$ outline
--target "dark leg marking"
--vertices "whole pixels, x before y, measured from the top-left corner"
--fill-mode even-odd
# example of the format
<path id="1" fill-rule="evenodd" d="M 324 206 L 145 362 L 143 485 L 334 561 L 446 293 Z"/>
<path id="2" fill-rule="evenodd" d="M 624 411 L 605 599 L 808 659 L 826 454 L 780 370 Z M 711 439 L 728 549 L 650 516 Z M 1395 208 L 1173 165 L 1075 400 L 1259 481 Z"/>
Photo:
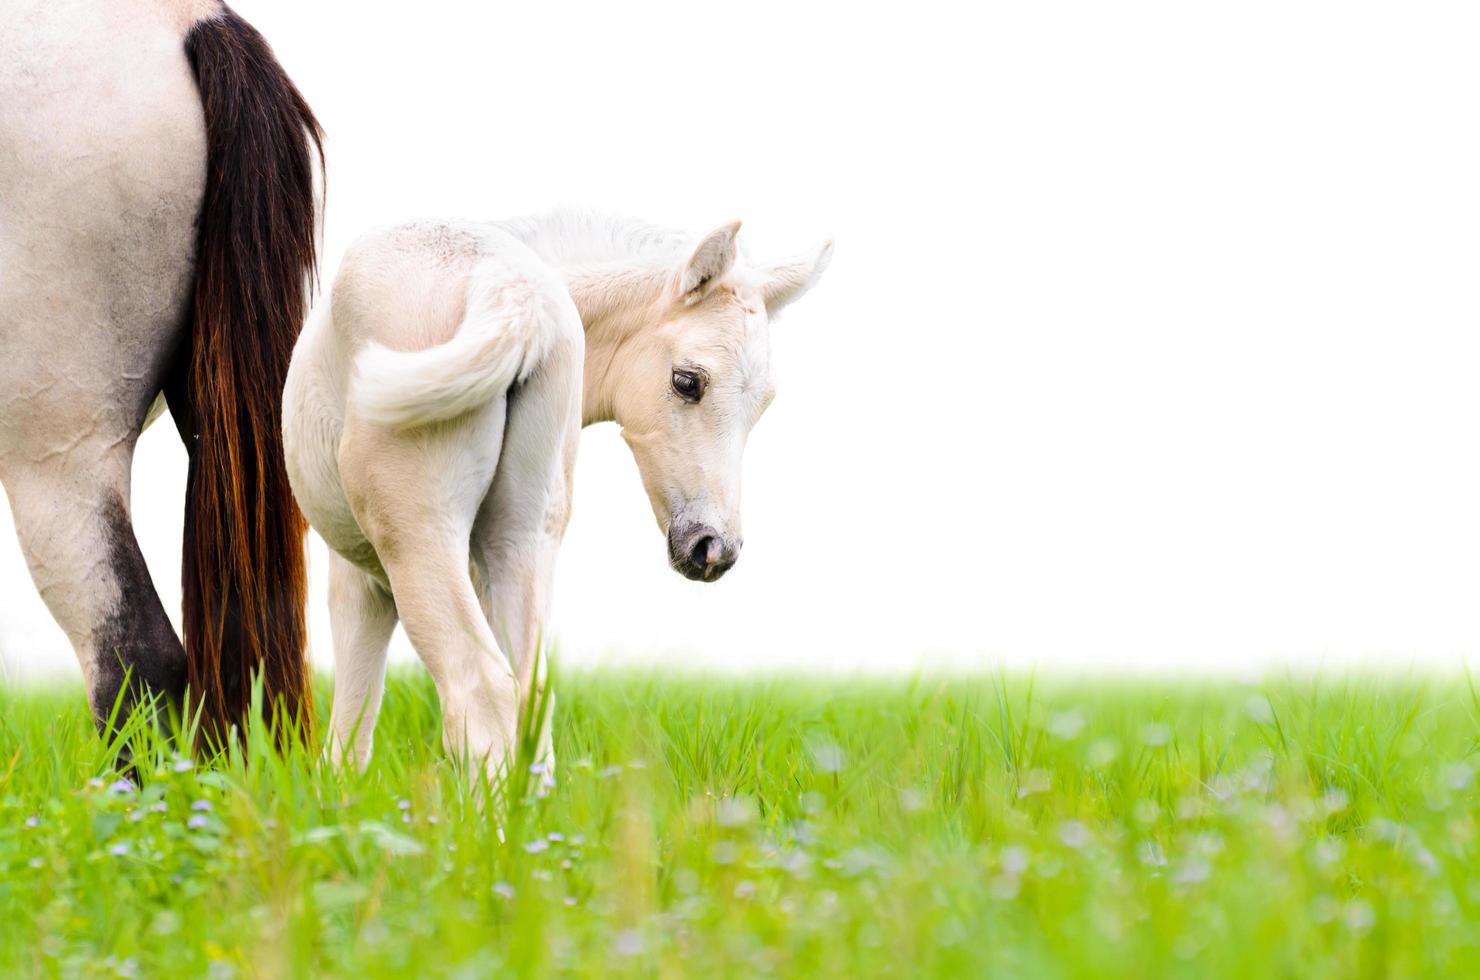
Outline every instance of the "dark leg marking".
<path id="1" fill-rule="evenodd" d="M 186 664 L 184 650 L 171 625 L 152 582 L 129 518 L 120 501 L 110 501 L 101 512 L 109 530 L 109 568 L 116 581 L 120 595 L 118 605 L 101 627 L 97 637 L 97 655 L 89 698 L 97 724 L 102 729 L 128 677 L 129 685 L 124 710 L 146 692 L 161 696 L 168 704 L 179 706 L 186 688 Z"/>

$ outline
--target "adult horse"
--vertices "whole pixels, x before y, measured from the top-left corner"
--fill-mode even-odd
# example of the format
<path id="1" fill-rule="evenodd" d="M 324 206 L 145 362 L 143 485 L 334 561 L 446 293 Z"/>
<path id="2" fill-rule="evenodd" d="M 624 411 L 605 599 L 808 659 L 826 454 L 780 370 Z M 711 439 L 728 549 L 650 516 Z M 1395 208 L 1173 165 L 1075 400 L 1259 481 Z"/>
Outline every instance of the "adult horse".
<path id="1" fill-rule="evenodd" d="M 308 667 L 305 659 L 303 521 L 289 491 L 280 446 L 281 391 L 315 263 L 317 122 L 259 34 L 218 0 L 0 0 L 0 472 L 32 578 L 80 660 L 93 713 L 101 726 L 118 697 L 148 690 L 177 700 L 188 687 L 203 706 L 208 732 L 220 733 L 248 711 L 251 673 L 260 670 L 266 692 L 292 716 L 307 719 Z M 135 442 L 162 393 L 190 454 L 183 566 L 185 643 L 178 640 L 151 583 L 130 522 L 130 477 Z"/>

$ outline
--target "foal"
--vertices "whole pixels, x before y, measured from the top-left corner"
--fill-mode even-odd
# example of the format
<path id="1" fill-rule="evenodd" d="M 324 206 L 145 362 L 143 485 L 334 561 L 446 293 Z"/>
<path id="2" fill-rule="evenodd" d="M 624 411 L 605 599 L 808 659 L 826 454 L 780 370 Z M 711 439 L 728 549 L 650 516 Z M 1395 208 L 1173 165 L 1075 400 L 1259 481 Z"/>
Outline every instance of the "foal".
<path id="1" fill-rule="evenodd" d="M 830 242 L 806 257 L 768 267 L 747 267 L 736 250 L 737 221 L 698 239 L 634 221 L 560 212 L 499 223 L 422 223 L 371 232 L 352 246 L 337 277 L 328 309 L 304 331 L 294 354 L 283 402 L 288 471 L 299 503 L 331 549 L 330 599 L 337 671 L 332 722 L 335 756 L 368 760 L 383 686 L 387 643 L 398 617 L 433 678 L 444 710 L 444 745 L 499 772 L 513 745 L 521 695 L 530 696 L 555 557 L 569 517 L 571 479 L 580 427 L 615 419 L 633 451 L 674 568 L 691 579 L 713 582 L 734 564 L 741 547 L 739 511 L 741 459 L 749 431 L 774 396 L 769 364 L 769 319 L 812 286 L 830 259 Z M 540 752 L 550 755 L 546 725 Z"/>

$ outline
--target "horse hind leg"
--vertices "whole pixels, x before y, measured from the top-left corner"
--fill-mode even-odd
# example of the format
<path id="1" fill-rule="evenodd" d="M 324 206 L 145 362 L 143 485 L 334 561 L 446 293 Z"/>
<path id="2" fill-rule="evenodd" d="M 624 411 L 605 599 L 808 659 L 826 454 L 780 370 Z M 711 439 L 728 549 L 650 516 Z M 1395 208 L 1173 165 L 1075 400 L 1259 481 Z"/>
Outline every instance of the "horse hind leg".
<path id="1" fill-rule="evenodd" d="M 156 593 L 133 530 L 129 506 L 129 485 L 134 439 L 128 437 L 104 449 L 88 441 L 42 461 L 4 467 L 3 477 L 20 543 L 34 581 L 53 617 L 67 634 L 79 658 L 94 718 L 101 731 L 122 694 L 125 708 L 146 691 L 177 703 L 183 695 L 186 680 L 184 651 Z"/>

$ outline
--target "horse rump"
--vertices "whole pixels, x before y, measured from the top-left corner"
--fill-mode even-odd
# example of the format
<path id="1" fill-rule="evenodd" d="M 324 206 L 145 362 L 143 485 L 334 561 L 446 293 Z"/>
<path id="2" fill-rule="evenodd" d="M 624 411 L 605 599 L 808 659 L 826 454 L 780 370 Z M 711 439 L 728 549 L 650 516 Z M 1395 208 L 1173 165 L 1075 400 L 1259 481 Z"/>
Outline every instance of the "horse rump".
<path id="1" fill-rule="evenodd" d="M 281 743 L 292 729 L 309 737 L 313 714 L 306 646 L 306 523 L 288 487 L 281 433 L 282 392 L 293 346 L 306 314 L 316 267 L 317 204 L 314 175 L 323 167 L 322 131 L 304 99 L 282 69 L 262 35 L 224 5 L 219 13 L 192 25 L 184 47 L 199 88 L 207 139 L 207 177 L 198 222 L 192 324 L 166 393 L 190 456 L 182 568 L 185 642 L 189 690 L 202 719 L 200 734 L 205 743 L 219 745 L 233 726 L 245 724 L 252 703 L 253 677 L 260 676 L 264 711 L 289 723 L 278 732 Z"/>

